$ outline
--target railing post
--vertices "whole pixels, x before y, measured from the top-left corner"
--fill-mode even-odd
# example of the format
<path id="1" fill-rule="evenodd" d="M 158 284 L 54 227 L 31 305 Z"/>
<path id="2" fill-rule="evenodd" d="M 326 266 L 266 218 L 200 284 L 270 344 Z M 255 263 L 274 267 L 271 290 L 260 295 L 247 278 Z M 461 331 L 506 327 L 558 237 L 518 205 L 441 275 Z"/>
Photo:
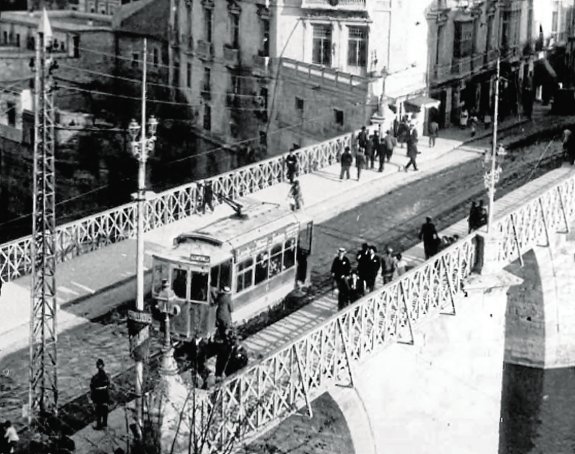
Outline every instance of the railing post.
<path id="1" fill-rule="evenodd" d="M 451 312 L 445 312 L 442 307 L 440 314 L 447 315 L 456 315 L 455 304 L 455 298 L 454 300 L 455 291 L 448 268 L 446 259 L 444 254 L 441 258 L 442 265 L 445 270 L 445 273 L 448 285 L 448 289 L 450 297 L 450 300 L 452 308 Z"/>
<path id="2" fill-rule="evenodd" d="M 411 339 L 410 341 L 399 340 L 400 335 L 399 331 L 400 327 L 398 327 L 397 337 L 399 343 L 405 343 L 410 345 L 414 345 L 414 338 L 410 315 L 407 304 L 407 293 L 405 290 L 404 285 L 401 279 L 399 283 L 402 296 L 401 300 L 401 304 L 397 304 L 397 312 L 398 310 L 397 318 L 399 322 L 401 320 L 400 316 L 401 312 L 400 306 L 402 305 L 406 315 L 406 322 L 409 332 Z"/>
<path id="3" fill-rule="evenodd" d="M 351 357 L 349 353 L 341 322 L 341 317 L 337 317 L 337 326 L 341 339 L 342 343 L 342 347 L 346 361 L 348 371 L 350 380 L 350 387 L 354 387 L 355 382 L 352 368 L 351 363 Z"/>
<path id="4" fill-rule="evenodd" d="M 546 236 L 547 242 L 547 246 L 550 246 L 551 244 L 550 238 L 547 221 L 546 218 L 541 196 L 538 200 L 539 202 L 542 218 L 542 220 Z"/>
<path id="5" fill-rule="evenodd" d="M 514 241 L 517 249 L 521 267 L 525 266 L 524 265 L 524 262 L 521 251 L 520 246 L 518 235 L 515 222 L 515 215 L 513 212 L 510 216 L 512 227 L 514 237 Z"/>
<path id="6" fill-rule="evenodd" d="M 300 357 L 298 345 L 296 343 L 294 346 L 294 352 L 301 382 L 302 384 L 303 390 L 309 417 L 313 419 L 313 413 L 309 396 L 309 385 L 305 379 L 304 370 Z"/>
<path id="7" fill-rule="evenodd" d="M 570 233 L 570 229 L 566 211 L 565 208 L 563 196 L 560 185 L 557 188 L 560 204 L 563 217 L 565 223 L 566 233 Z"/>

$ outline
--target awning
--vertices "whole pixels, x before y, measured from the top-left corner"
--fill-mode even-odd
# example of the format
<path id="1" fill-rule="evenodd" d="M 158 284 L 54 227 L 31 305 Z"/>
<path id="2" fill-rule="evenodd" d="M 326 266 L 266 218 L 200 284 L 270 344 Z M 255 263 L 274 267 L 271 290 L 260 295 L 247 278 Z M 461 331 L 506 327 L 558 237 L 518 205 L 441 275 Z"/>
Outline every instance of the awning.
<path id="1" fill-rule="evenodd" d="M 546 58 L 544 58 L 535 62 L 534 71 L 534 85 L 540 85 L 544 83 L 555 82 L 557 79 L 557 75 L 554 69 Z"/>
<path id="2" fill-rule="evenodd" d="M 439 100 L 425 96 L 416 96 L 416 97 L 405 100 L 406 109 L 409 106 L 420 110 L 423 108 L 430 108 L 432 107 L 439 108 L 441 102 Z"/>

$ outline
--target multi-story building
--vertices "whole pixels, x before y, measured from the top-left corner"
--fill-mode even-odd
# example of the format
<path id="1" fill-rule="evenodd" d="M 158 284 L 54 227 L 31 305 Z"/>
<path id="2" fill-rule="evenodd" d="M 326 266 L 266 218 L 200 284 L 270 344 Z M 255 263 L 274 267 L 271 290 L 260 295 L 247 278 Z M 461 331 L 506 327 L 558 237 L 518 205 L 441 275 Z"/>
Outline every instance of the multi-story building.
<path id="1" fill-rule="evenodd" d="M 9 9 L 32 10 L 43 8 L 57 10 L 70 10 L 89 13 L 107 15 L 112 15 L 119 10 L 120 6 L 139 0 L 3 0 L 14 3 L 18 3 L 19 7 Z"/>
<path id="2" fill-rule="evenodd" d="M 419 2 L 363 0 L 285 0 L 269 5 L 263 0 L 215 2 L 210 1 L 173 0 L 174 6 L 172 44 L 175 82 L 197 110 L 196 129 L 211 137 L 228 143 L 252 139 L 254 143 L 266 144 L 270 153 L 284 152 L 292 144 L 303 145 L 365 124 L 385 104 L 401 105 L 408 97 L 426 93 L 427 47 L 420 44 L 421 36 L 427 36 L 424 8 Z"/>
<path id="3" fill-rule="evenodd" d="M 441 101 L 438 118 L 441 125 L 458 122 L 462 109 L 475 113 L 480 117 L 491 114 L 496 63 L 499 55 L 504 79 L 501 85 L 502 115 L 516 113 L 524 90 L 550 85 L 557 77 L 553 65 L 553 52 L 566 42 L 566 27 L 569 22 L 573 1 L 533 0 L 438 0 L 428 14 L 430 33 L 433 37 L 430 49 L 429 73 L 430 93 Z"/>

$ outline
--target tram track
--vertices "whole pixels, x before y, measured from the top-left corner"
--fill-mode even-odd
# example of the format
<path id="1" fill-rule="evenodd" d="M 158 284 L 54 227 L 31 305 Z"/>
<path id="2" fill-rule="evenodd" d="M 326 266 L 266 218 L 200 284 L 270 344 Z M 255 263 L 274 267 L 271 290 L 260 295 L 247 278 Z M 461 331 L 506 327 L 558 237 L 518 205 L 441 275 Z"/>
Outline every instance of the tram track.
<path id="1" fill-rule="evenodd" d="M 433 216 L 438 230 L 442 229 L 467 216 L 470 201 L 484 196 L 482 158 L 477 158 L 428 176 L 339 215 L 317 226 L 316 248 L 319 252 L 312 275 L 312 289 L 295 304 L 284 305 L 284 309 L 268 315 L 267 319 L 257 320 L 241 330 L 242 337 L 248 336 L 301 308 L 310 301 L 332 292 L 332 284 L 329 274 L 329 264 L 332 258 L 335 244 L 346 245 L 350 251 L 350 257 L 358 246 L 357 238 L 361 237 L 377 245 L 393 244 L 397 250 L 405 250 L 419 242 L 417 235 L 423 219 L 429 212 Z M 90 349 L 97 341 L 96 337 L 111 339 L 115 345 L 127 346 L 128 339 L 124 315 L 131 304 L 124 304 L 116 310 L 64 334 L 65 350 L 61 359 L 61 375 L 73 377 L 76 367 L 92 371 L 93 355 Z M 515 157 L 505 164 L 496 195 L 500 197 L 526 183 L 526 179 L 532 172 L 532 179 L 558 166 L 559 160 L 556 149 L 541 160 L 540 148 L 545 145 L 529 145 L 529 152 L 523 155 L 511 154 Z M 21 351 L 7 358 L 10 380 L 0 379 L 0 407 L 4 416 L 18 422 L 21 404 L 27 400 L 27 352 Z M 66 401 L 60 411 L 60 418 L 69 432 L 77 431 L 92 420 L 92 409 L 86 391 L 88 384 L 80 375 L 62 392 L 61 401 Z M 112 377 L 117 388 L 112 393 L 116 408 L 130 401 L 134 398 L 130 391 L 135 369 L 131 367 Z M 152 356 L 147 369 L 145 389 L 150 389 L 157 376 L 158 367 L 159 345 L 155 345 L 152 350 Z M 413 214 L 408 211 L 399 219 L 393 215 L 394 207 L 398 208 L 422 197 L 428 197 Z M 365 226 L 360 235 L 350 235 L 360 218 Z M 389 212 L 386 222 L 377 222 L 377 211 Z M 125 355 L 115 359 L 125 361 Z M 533 173 L 533 167 L 538 162 L 538 166 Z M 463 179 L 465 188 L 460 188 Z M 77 358 L 74 363 L 69 358 Z"/>

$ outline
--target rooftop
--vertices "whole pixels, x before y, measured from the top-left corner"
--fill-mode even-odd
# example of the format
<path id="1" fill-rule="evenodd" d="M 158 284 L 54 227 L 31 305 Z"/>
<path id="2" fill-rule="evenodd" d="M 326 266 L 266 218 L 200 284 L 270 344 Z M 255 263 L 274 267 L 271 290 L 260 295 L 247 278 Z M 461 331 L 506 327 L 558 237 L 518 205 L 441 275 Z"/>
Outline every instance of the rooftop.
<path id="1" fill-rule="evenodd" d="M 105 15 L 65 10 L 49 10 L 48 14 L 52 28 L 57 30 L 66 31 L 96 31 L 111 30 L 112 26 L 112 17 Z M 9 23 L 16 23 L 36 26 L 40 23 L 41 11 L 27 12 L 29 11 L 13 11 L 11 12 L 4 12 L 0 18 L 0 22 Z"/>

